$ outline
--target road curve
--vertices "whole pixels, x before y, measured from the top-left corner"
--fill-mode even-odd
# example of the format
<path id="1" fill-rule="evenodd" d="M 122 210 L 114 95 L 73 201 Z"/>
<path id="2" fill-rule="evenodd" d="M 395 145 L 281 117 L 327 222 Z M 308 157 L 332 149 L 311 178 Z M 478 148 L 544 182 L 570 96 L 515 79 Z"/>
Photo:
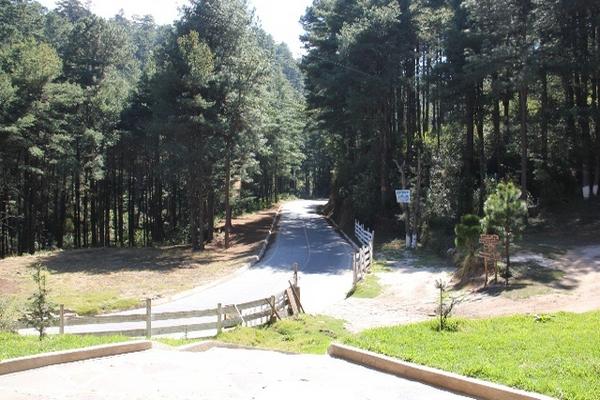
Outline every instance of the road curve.
<path id="1" fill-rule="evenodd" d="M 342 299 L 351 286 L 351 262 L 352 248 L 327 222 L 317 211 L 318 206 L 326 203 L 322 201 L 296 200 L 283 205 L 274 241 L 269 247 L 262 260 L 246 271 L 222 283 L 197 293 L 154 307 L 155 312 L 191 310 L 215 307 L 217 303 L 228 304 L 241 303 L 267 297 L 285 289 L 292 277 L 293 263 L 299 263 L 299 283 L 302 292 L 303 304 L 307 312 L 317 312 L 338 300 Z"/>
<path id="2" fill-rule="evenodd" d="M 169 302 L 152 307 L 153 313 L 210 309 L 216 308 L 217 304 L 237 304 L 269 297 L 285 290 L 293 275 L 293 263 L 299 263 L 299 285 L 301 289 L 301 300 L 306 313 L 318 313 L 343 300 L 352 283 L 351 268 L 352 247 L 337 233 L 317 211 L 318 206 L 325 204 L 325 201 L 298 200 L 284 204 L 275 237 L 261 261 L 247 270 L 211 287 L 193 292 L 188 295 Z M 139 329 L 146 327 L 143 322 L 94 325 L 66 326 L 64 332 L 73 334 L 86 332 L 90 333 L 104 331 Z M 154 327 L 197 323 L 196 318 L 173 321 L 159 321 L 152 323 Z M 124 311 L 119 314 L 144 314 L 146 309 Z M 213 336 L 214 332 L 204 331 L 198 336 Z M 28 329 L 20 332 L 33 335 L 33 330 Z M 47 333 L 57 333 L 57 328 L 50 328 Z"/>

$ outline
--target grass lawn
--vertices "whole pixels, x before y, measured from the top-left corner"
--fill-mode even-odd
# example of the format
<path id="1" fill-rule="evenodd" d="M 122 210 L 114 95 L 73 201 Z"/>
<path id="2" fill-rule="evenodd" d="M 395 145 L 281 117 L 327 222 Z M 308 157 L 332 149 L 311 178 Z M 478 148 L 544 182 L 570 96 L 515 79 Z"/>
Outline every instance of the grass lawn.
<path id="1" fill-rule="evenodd" d="M 433 329 L 431 322 L 394 327 L 371 329 L 354 336 L 345 337 L 345 343 L 412 362 L 491 381 L 522 389 L 541 393 L 562 399 L 583 400 L 600 399 L 600 311 L 582 314 L 559 313 L 537 320 L 532 316 L 517 316 L 475 320 L 459 320 L 457 332 L 438 332 Z"/>
<path id="2" fill-rule="evenodd" d="M 344 321 L 325 316 L 302 315 L 297 318 L 286 319 L 279 321 L 270 326 L 258 328 L 239 328 L 223 333 L 216 338 L 219 340 L 225 342 L 260 348 L 277 350 L 294 353 L 325 354 L 329 345 L 333 341 L 343 340 L 348 334 L 344 327 Z"/>
<path id="3" fill-rule="evenodd" d="M 332 341 L 341 341 L 349 334 L 344 327 L 344 321 L 325 316 L 317 315 L 316 316 L 304 314 L 296 318 L 292 318 L 279 321 L 269 326 L 254 328 L 240 327 L 223 333 L 215 338 L 219 341 L 270 350 L 275 350 L 293 353 L 318 354 L 325 354 Z M 202 341 L 195 339 L 181 339 L 157 338 L 157 342 L 176 347 L 196 343 Z"/>
<path id="4" fill-rule="evenodd" d="M 0 333 L 0 360 L 32 355 L 48 352 L 83 348 L 98 345 L 123 342 L 131 339 L 123 336 L 110 336 L 104 337 L 67 335 L 47 336 L 41 341 L 35 336 L 25 336 L 9 333 Z"/>
<path id="5" fill-rule="evenodd" d="M 382 292 L 383 288 L 379 281 L 379 278 L 375 274 L 371 273 L 366 275 L 356 286 L 356 288 L 354 288 L 348 293 L 347 297 L 366 298 L 375 298 L 379 296 Z"/>
<path id="6" fill-rule="evenodd" d="M 58 304 L 64 304 L 66 309 L 81 315 L 93 315 L 143 306 L 145 298 L 162 298 L 206 284 L 224 277 L 235 271 L 257 253 L 271 225 L 277 208 L 273 208 L 235 218 L 233 222 L 232 245 L 226 252 L 223 246 L 223 234 L 217 234 L 214 241 L 208 245 L 205 252 L 192 252 L 190 246 L 174 246 L 150 248 L 102 248 L 56 251 L 51 251 L 0 260 L 0 298 L 12 298 L 21 308 L 34 289 L 30 266 L 37 262 L 44 264 L 48 270 L 47 286 L 50 291 L 50 300 Z"/>

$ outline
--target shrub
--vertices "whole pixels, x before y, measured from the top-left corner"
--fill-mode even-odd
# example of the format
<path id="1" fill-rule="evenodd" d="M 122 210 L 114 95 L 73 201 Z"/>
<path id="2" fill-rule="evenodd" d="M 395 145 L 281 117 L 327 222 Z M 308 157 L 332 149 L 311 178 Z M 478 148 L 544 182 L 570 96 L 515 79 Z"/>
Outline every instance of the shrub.
<path id="1" fill-rule="evenodd" d="M 439 303 L 437 308 L 436 313 L 439 317 L 439 323 L 436 328 L 437 330 L 442 331 L 453 331 L 457 329 L 456 324 L 449 324 L 448 318 L 452 315 L 453 308 L 461 302 L 461 300 L 455 297 L 450 297 L 447 292 L 448 288 L 448 283 L 440 279 L 435 282 L 436 289 L 440 290 L 439 291 Z"/>
<path id="2" fill-rule="evenodd" d="M 467 214 L 461 217 L 460 223 L 455 226 L 455 244 L 457 251 L 456 257 L 460 268 L 459 271 L 459 276 L 462 278 L 473 274 L 480 264 L 477 254 L 477 250 L 479 243 L 479 239 L 481 232 L 481 223 L 479 217 L 475 215 Z"/>
<path id="3" fill-rule="evenodd" d="M 0 332 L 13 332 L 16 330 L 16 326 L 18 311 L 16 307 L 14 302 L 7 298 L 0 298 Z"/>
<path id="4" fill-rule="evenodd" d="M 32 278 L 36 284 L 36 290 L 33 295 L 29 298 L 25 313 L 22 319 L 26 324 L 34 328 L 38 331 L 40 340 L 44 337 L 46 328 L 53 325 L 56 321 L 57 310 L 56 305 L 50 302 L 48 298 L 49 291 L 46 287 L 46 268 L 40 263 L 36 263 L 33 268 Z"/>
<path id="5" fill-rule="evenodd" d="M 521 190 L 510 182 L 498 184 L 495 192 L 489 196 L 485 203 L 484 209 L 485 213 L 485 217 L 482 222 L 482 226 L 486 232 L 497 233 L 502 241 L 506 260 L 506 266 L 503 274 L 508 285 L 508 280 L 511 275 L 510 268 L 510 245 L 521 233 L 525 226 L 525 218 L 527 215 L 527 206 L 525 201 L 521 199 Z"/>

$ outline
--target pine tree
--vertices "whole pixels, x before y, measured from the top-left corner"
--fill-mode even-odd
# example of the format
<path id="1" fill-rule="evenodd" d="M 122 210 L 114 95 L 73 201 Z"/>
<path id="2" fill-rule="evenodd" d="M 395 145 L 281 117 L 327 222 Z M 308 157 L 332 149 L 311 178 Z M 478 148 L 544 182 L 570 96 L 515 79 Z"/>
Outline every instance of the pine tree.
<path id="1" fill-rule="evenodd" d="M 521 190 L 515 186 L 512 182 L 499 183 L 494 193 L 489 196 L 485 203 L 484 209 L 485 215 L 482 225 L 485 232 L 498 234 L 504 245 L 504 249 L 506 264 L 504 274 L 507 286 L 508 281 L 511 276 L 510 269 L 510 246 L 521 234 L 525 227 L 525 219 L 527 215 L 527 206 L 525 201 L 521 199 Z"/>

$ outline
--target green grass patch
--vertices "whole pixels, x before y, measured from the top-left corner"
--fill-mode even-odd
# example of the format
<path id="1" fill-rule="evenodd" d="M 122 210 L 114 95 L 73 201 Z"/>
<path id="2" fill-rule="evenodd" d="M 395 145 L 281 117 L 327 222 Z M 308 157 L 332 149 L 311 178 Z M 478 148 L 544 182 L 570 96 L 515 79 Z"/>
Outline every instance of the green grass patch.
<path id="1" fill-rule="evenodd" d="M 65 304 L 66 308 L 75 312 L 79 315 L 96 315 L 109 312 L 130 309 L 141 305 L 140 299 L 121 297 L 117 291 L 113 290 L 96 290 L 84 294 L 80 293 L 63 294 L 51 293 L 51 300 L 57 304 Z"/>
<path id="2" fill-rule="evenodd" d="M 178 339 L 174 338 L 169 338 L 163 337 L 165 338 L 153 338 L 152 340 L 155 342 L 174 347 L 178 347 L 200 342 L 207 340 L 205 339 L 186 339 L 182 338 Z"/>
<path id="3" fill-rule="evenodd" d="M 542 393 L 562 399 L 585 400 L 597 399 L 600 392 L 600 311 L 582 314 L 561 313 L 537 318 L 530 316 L 516 316 L 476 320 L 459 320 L 456 332 L 436 332 L 432 322 L 385 328 L 372 329 L 345 339 L 345 343 L 412 362 L 507 385 L 525 390 Z"/>
<path id="4" fill-rule="evenodd" d="M 257 328 L 250 328 L 242 327 L 223 333 L 216 338 L 220 341 L 259 348 L 283 351 L 294 353 L 325 354 L 330 342 L 343 340 L 348 334 L 344 327 L 344 321 L 324 316 L 301 315 L 297 318 L 285 319 L 268 326 Z"/>
<path id="5" fill-rule="evenodd" d="M 383 290 L 383 286 L 380 284 L 379 279 L 374 273 L 365 275 L 362 281 L 358 282 L 355 288 L 354 288 L 348 293 L 347 297 L 366 298 L 376 298 L 381 294 Z"/>
<path id="6" fill-rule="evenodd" d="M 22 336 L 17 334 L 0 332 L 0 360 L 27 356 L 49 352 L 83 348 L 91 346 L 123 342 L 131 339 L 123 336 L 109 336 L 103 337 L 89 336 L 59 335 L 47 336 L 41 342 L 37 336 Z"/>
<path id="7" fill-rule="evenodd" d="M 372 266 L 371 270 L 375 273 L 382 272 L 393 272 L 394 269 L 388 265 L 385 261 L 375 261 Z"/>
<path id="8" fill-rule="evenodd" d="M 396 260 L 405 257 L 406 248 L 404 240 L 398 239 L 394 239 L 381 244 L 377 250 L 377 252 L 383 256 L 386 259 Z"/>

